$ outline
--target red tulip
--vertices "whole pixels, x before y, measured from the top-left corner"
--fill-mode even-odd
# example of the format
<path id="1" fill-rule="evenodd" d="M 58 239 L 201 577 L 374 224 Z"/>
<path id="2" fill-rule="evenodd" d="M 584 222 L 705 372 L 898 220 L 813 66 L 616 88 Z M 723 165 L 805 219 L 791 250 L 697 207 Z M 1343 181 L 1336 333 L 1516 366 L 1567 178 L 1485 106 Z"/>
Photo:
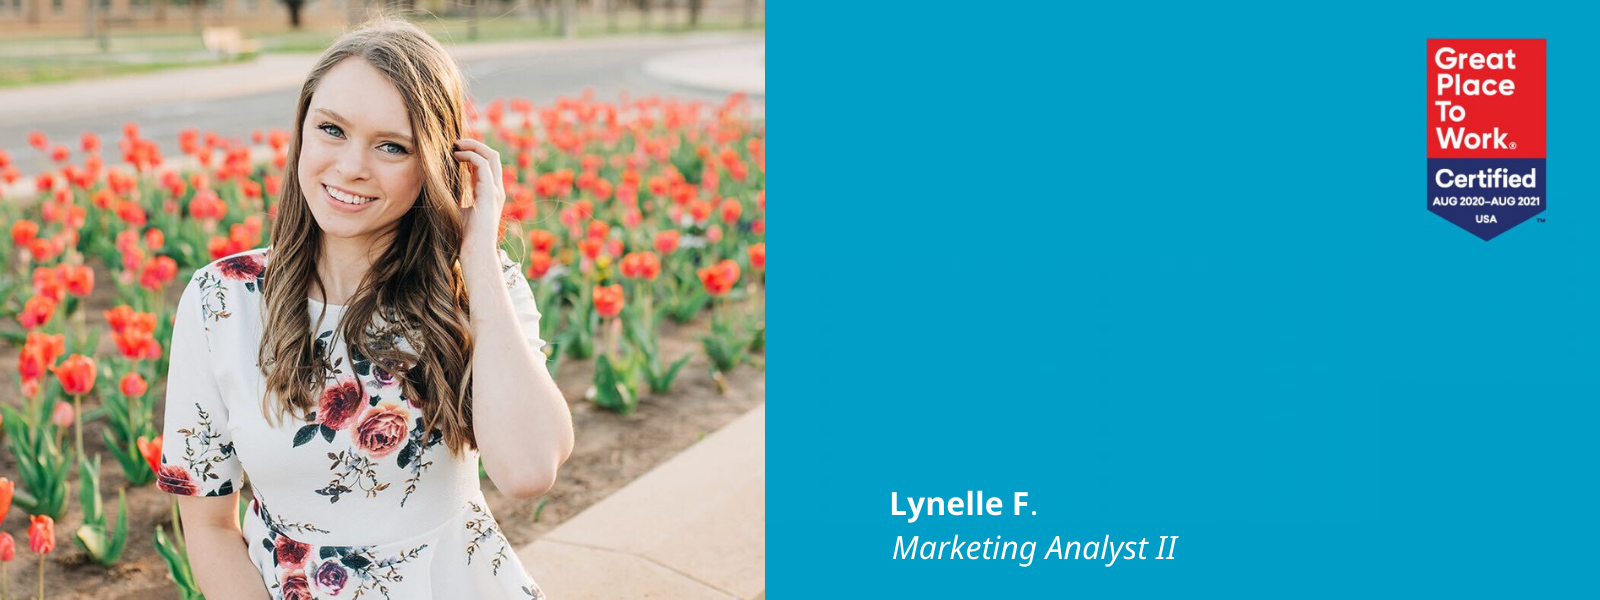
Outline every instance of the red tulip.
<path id="1" fill-rule="evenodd" d="M 586 238 L 579 241 L 579 251 L 586 257 L 591 260 L 596 260 L 604 248 L 604 243 L 600 240 L 592 238 Z"/>
<path id="2" fill-rule="evenodd" d="M 160 250 L 164 245 L 164 232 L 158 228 L 153 228 L 146 231 L 144 237 L 144 243 L 145 247 L 153 251 Z"/>
<path id="3" fill-rule="evenodd" d="M 713 265 L 699 269 L 697 273 L 707 292 L 714 296 L 725 294 L 737 283 L 740 273 L 738 265 L 735 261 L 725 259 Z"/>
<path id="4" fill-rule="evenodd" d="M 0 532 L 0 562 L 11 562 L 15 557 L 15 541 L 9 532 Z"/>
<path id="5" fill-rule="evenodd" d="M 35 515 L 30 518 L 30 524 L 28 531 L 30 548 L 34 553 L 42 555 L 52 552 L 55 547 L 55 540 L 54 521 L 49 515 Z"/>
<path id="6" fill-rule="evenodd" d="M 85 297 L 91 294 L 94 286 L 94 273 L 91 267 L 84 265 L 68 265 L 63 267 L 63 272 L 65 283 L 68 293 L 80 297 Z"/>
<path id="7" fill-rule="evenodd" d="M 652 281 L 656 279 L 661 269 L 660 259 L 653 253 L 647 251 L 630 253 L 624 256 L 621 263 L 621 273 L 626 277 L 641 279 Z"/>
<path id="8" fill-rule="evenodd" d="M 621 311 L 625 302 L 623 288 L 619 283 L 608 286 L 594 286 L 593 291 L 593 303 L 598 313 L 605 318 L 616 317 Z"/>
<path id="9" fill-rule="evenodd" d="M 764 243 L 758 243 L 750 246 L 748 251 L 751 267 L 756 270 L 764 270 L 765 258 Z"/>
<path id="10" fill-rule="evenodd" d="M 152 441 L 140 436 L 136 441 L 137 448 L 150 466 L 153 472 L 159 474 L 160 470 L 162 448 L 163 446 L 163 436 L 158 436 Z"/>
<path id="11" fill-rule="evenodd" d="M 96 364 L 93 359 L 79 354 L 74 354 L 52 369 L 62 384 L 64 391 L 70 395 L 81 395 L 93 390 L 96 377 Z"/>
<path id="12" fill-rule="evenodd" d="M 676 230 L 668 230 L 659 232 L 655 237 L 654 244 L 657 251 L 662 255 L 668 255 L 675 251 L 679 244 L 680 233 Z"/>
<path id="13" fill-rule="evenodd" d="M 23 311 L 18 314 L 19 323 L 26 329 L 33 329 L 47 324 L 55 312 L 56 306 L 56 301 L 46 296 L 37 295 L 32 297 L 25 303 Z"/>
<path id="14" fill-rule="evenodd" d="M 39 226 L 36 222 L 25 219 L 19 219 L 13 223 L 11 233 L 14 245 L 20 247 L 25 247 L 32 243 L 36 238 L 39 231 Z"/>
<path id="15" fill-rule="evenodd" d="M 530 279 L 541 279 L 549 270 L 552 265 L 552 258 L 548 253 L 536 251 L 531 253 L 528 257 L 527 277 Z"/>
<path id="16" fill-rule="evenodd" d="M 528 236 L 531 249 L 535 252 L 540 252 L 547 253 L 551 252 L 556 241 L 555 237 L 550 231 L 536 229 L 529 232 Z"/>
<path id="17" fill-rule="evenodd" d="M 742 209 L 742 205 L 735 199 L 728 199 L 723 201 L 720 207 L 721 216 L 723 221 L 730 224 L 738 222 Z"/>
<path id="18" fill-rule="evenodd" d="M 609 235 L 610 226 L 608 222 L 597 220 L 589 222 L 587 233 L 589 238 L 594 239 L 604 239 Z"/>
<path id="19" fill-rule="evenodd" d="M 129 372 L 123 376 L 119 384 L 120 391 L 126 396 L 131 397 L 136 397 L 143 396 L 147 391 L 148 385 L 145 379 L 138 372 Z"/>
<path id="20" fill-rule="evenodd" d="M 50 145 L 48 139 L 44 133 L 39 131 L 34 131 L 29 133 L 29 144 L 36 149 L 43 151 Z"/>
<path id="21" fill-rule="evenodd" d="M 100 141 L 97 135 L 91 132 L 84 132 L 81 137 L 81 145 L 85 153 L 93 153 L 98 151 L 100 147 Z"/>
<path id="22" fill-rule="evenodd" d="M 177 269 L 175 260 L 167 256 L 157 256 L 145 264 L 140 276 L 140 283 L 144 288 L 154 290 L 159 289 L 175 277 Z"/>

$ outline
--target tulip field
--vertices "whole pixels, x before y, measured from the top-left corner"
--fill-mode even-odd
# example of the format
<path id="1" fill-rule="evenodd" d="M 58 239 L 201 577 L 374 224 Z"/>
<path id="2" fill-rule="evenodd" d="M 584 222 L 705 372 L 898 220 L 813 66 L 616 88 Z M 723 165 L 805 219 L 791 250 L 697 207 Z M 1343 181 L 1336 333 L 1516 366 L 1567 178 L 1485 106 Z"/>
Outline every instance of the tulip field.
<path id="1" fill-rule="evenodd" d="M 243 140 L 190 129 L 179 136 L 180 156 L 164 157 L 158 144 L 140 137 L 139 123 L 126 123 L 120 138 L 0 140 L 0 228 L 11 236 L 0 243 L 0 569 L 2 598 L 198 598 L 171 497 L 152 486 L 162 447 L 161 426 L 174 308 L 190 273 L 216 259 L 268 244 L 291 137 L 286 130 L 258 131 Z M 747 409 L 763 395 L 765 246 L 764 126 L 741 94 L 713 103 L 652 96 L 603 101 L 588 94 L 543 105 L 511 98 L 469 105 L 469 136 L 485 141 L 502 155 L 506 192 L 501 246 L 522 266 L 537 299 L 550 370 L 573 406 L 578 446 L 551 495 L 531 502 L 492 496 L 515 543 L 573 514 Z M 13 162 L 23 152 L 49 156 L 50 171 L 23 174 Z"/>

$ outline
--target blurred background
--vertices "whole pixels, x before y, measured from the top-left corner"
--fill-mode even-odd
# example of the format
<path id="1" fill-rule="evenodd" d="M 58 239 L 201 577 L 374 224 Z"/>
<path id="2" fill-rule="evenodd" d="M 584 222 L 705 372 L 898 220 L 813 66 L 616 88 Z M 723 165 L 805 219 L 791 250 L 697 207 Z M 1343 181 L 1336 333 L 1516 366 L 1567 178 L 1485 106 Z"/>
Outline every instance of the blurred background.
<path id="1" fill-rule="evenodd" d="M 500 494 L 486 477 L 481 482 L 506 545 L 553 598 L 764 597 L 764 387 L 765 381 L 764 2 L 745 0 L 542 0 L 378 3 L 353 0 L 0 0 L 0 229 L 11 236 L 0 243 L 0 585 L 63 599 L 198 598 L 172 496 L 152 484 L 161 452 L 170 331 L 175 303 L 194 270 L 225 256 L 268 245 L 299 89 L 318 56 L 336 38 L 379 10 L 402 15 L 438 38 L 467 76 L 469 132 L 499 150 L 508 178 L 503 245 L 536 292 L 549 367 L 572 409 L 577 445 L 550 493 L 532 500 Z M 241 512 L 254 492 L 245 484 Z"/>

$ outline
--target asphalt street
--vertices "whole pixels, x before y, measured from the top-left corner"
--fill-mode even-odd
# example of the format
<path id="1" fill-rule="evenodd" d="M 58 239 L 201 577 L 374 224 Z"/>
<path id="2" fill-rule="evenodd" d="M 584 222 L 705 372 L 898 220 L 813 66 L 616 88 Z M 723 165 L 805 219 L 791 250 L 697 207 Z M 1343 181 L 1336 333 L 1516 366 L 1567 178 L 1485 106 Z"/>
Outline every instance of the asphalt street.
<path id="1" fill-rule="evenodd" d="M 108 164 L 121 164 L 121 157 L 115 148 L 125 122 L 138 122 L 142 138 L 158 141 L 165 158 L 178 157 L 178 132 L 191 127 L 248 142 L 253 130 L 291 129 L 298 88 L 285 88 L 268 92 L 214 100 L 175 102 L 82 117 L 0 126 L 0 148 L 7 151 L 25 178 L 50 166 L 49 159 L 26 144 L 30 131 L 42 131 L 54 142 L 69 145 L 77 162 L 80 136 L 87 131 L 100 135 Z M 615 48 L 555 49 L 510 56 L 460 60 L 472 96 L 482 104 L 497 98 L 523 98 L 544 106 L 563 96 L 576 96 L 589 87 L 599 99 L 615 101 L 624 90 L 634 97 L 656 94 L 684 99 L 723 100 L 723 95 L 680 86 L 647 75 L 641 65 L 649 59 L 688 47 L 684 42 L 670 38 L 644 43 L 631 43 Z"/>

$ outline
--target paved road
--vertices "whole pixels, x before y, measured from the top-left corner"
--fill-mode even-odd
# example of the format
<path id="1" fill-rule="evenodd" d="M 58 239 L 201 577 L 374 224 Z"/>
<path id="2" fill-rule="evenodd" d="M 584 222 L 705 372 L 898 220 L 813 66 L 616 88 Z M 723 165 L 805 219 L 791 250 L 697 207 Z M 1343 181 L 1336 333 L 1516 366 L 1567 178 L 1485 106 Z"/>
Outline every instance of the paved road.
<path id="1" fill-rule="evenodd" d="M 676 85 L 648 76 L 641 66 L 649 59 L 688 48 L 704 48 L 707 40 L 664 38 L 641 43 L 636 41 L 614 48 L 554 49 L 525 55 L 466 59 L 460 62 L 469 82 L 469 92 L 481 102 L 498 98 L 526 98 L 537 104 L 548 104 L 562 96 L 574 96 L 591 87 L 599 99 L 615 100 L 623 90 L 634 96 L 660 94 L 685 99 L 722 100 L 722 95 Z M 78 139 L 85 130 L 97 133 L 108 149 L 101 152 L 108 162 L 120 164 L 121 158 L 115 147 L 123 124 L 132 120 L 140 124 L 142 137 L 159 142 L 165 158 L 179 157 L 177 139 L 179 131 L 191 127 L 246 141 L 255 129 L 291 129 L 298 88 L 207 101 L 166 103 L 148 107 L 28 124 L 0 125 L 0 148 L 8 151 L 25 177 L 42 171 L 51 162 L 26 144 L 29 131 L 44 131 L 54 143 L 67 143 L 77 157 Z M 747 38 L 726 43 L 749 43 Z"/>

